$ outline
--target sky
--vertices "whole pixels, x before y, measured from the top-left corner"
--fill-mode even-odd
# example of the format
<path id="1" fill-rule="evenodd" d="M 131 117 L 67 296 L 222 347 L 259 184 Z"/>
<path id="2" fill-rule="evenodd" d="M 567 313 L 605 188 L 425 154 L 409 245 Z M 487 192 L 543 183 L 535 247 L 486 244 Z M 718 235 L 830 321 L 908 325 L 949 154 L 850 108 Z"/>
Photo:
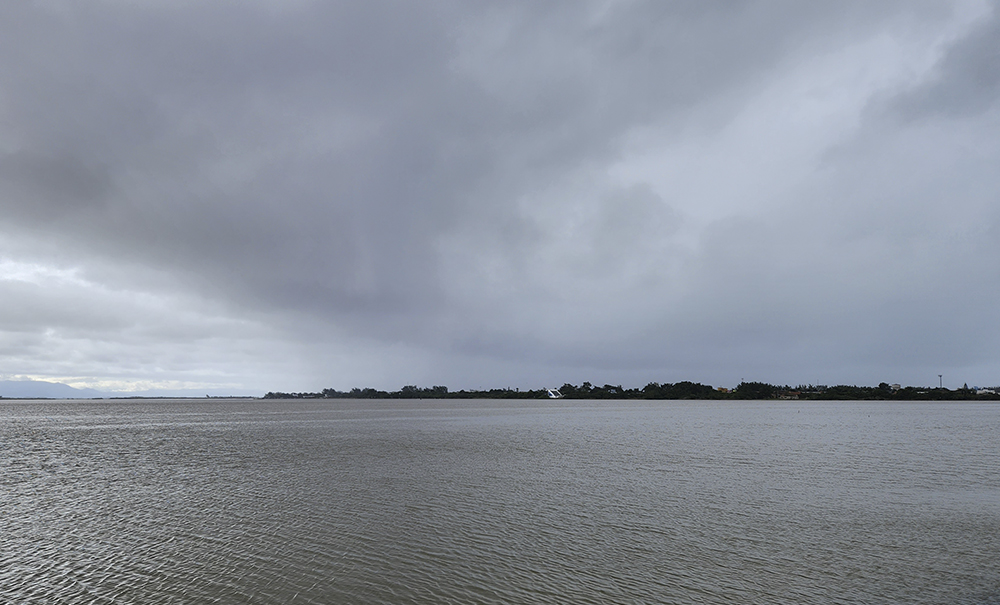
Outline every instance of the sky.
<path id="1" fill-rule="evenodd" d="M 732 387 L 744 380 L 786 384 L 905 385 L 1000 385 L 1000 4 L 981 0 L 711 1 L 572 0 L 544 2 L 324 0 L 13 0 L 0 3 L 0 380 L 47 380 L 109 392 L 248 394 L 361 387 L 538 388 L 586 381 L 631 386 L 687 380 Z"/>

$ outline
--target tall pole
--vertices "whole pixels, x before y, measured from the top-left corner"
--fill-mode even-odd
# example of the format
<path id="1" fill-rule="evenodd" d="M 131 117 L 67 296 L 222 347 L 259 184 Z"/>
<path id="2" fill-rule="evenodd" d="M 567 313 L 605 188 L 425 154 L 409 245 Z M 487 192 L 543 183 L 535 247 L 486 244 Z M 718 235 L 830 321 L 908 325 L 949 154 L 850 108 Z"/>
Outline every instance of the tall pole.
<path id="1" fill-rule="evenodd" d="M 943 375 L 939 374 L 939 388 L 943 388 Z"/>

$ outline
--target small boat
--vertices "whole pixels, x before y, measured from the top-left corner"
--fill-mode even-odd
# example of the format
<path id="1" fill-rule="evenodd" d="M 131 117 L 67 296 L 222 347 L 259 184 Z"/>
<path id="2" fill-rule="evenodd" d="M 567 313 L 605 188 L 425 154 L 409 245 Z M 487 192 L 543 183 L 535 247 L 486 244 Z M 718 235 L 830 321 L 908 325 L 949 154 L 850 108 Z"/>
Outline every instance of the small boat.
<path id="1" fill-rule="evenodd" d="M 563 396 L 558 389 L 554 388 L 547 388 L 548 397 L 552 399 L 556 399 L 563 398 Z"/>

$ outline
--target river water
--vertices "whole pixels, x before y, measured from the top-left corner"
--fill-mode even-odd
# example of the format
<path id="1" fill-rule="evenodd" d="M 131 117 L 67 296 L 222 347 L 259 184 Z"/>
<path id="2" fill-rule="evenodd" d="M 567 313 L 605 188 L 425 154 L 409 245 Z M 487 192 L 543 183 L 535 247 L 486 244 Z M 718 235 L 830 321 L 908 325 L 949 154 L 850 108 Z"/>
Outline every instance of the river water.
<path id="1" fill-rule="evenodd" d="M 650 603 L 923 603 L 1000 604 L 1000 405 L 990 403 L 465 401 L 215 400 L 0 401 L 0 602 L 61 604 L 272 603 L 362 604 L 443 603 L 631 604 Z"/>

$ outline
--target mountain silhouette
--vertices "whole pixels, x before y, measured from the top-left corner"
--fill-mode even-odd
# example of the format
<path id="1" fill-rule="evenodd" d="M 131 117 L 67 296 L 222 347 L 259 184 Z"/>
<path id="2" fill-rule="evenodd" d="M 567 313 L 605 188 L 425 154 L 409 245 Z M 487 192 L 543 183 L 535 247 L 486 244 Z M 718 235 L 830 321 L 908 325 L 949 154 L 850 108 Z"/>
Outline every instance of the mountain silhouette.
<path id="1" fill-rule="evenodd" d="M 7 398 L 54 398 L 58 399 L 69 398 L 86 398 L 103 397 L 107 394 L 91 389 L 77 389 L 61 383 L 27 380 L 29 381 L 0 381 L 0 397 Z"/>

